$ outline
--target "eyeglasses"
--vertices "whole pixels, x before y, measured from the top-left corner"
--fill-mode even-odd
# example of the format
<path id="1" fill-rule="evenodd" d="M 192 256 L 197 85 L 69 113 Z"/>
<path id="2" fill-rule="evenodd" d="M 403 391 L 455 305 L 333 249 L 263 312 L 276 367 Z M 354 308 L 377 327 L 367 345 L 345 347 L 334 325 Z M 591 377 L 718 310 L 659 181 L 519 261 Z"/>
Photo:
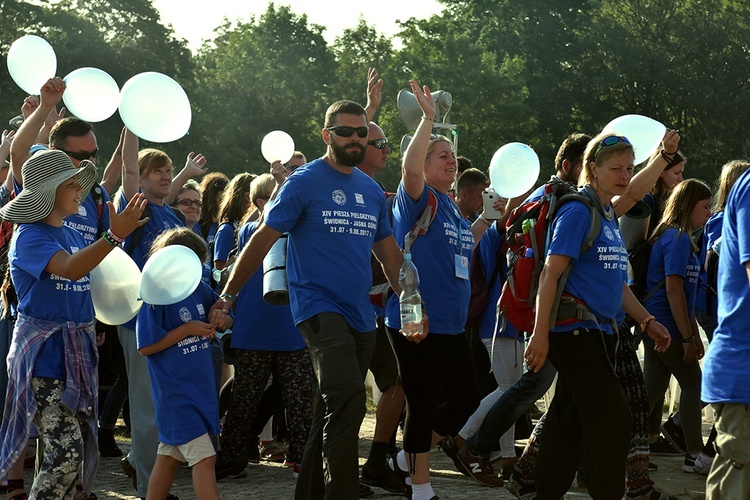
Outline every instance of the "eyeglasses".
<path id="1" fill-rule="evenodd" d="M 94 149 L 96 150 L 90 151 L 73 152 L 62 149 L 59 149 L 62 151 L 72 158 L 73 158 L 79 161 L 88 160 L 91 158 L 95 159 L 98 153 L 99 148 Z"/>
<path id="2" fill-rule="evenodd" d="M 329 127 L 326 127 L 326 130 L 332 131 L 337 135 L 341 137 L 351 137 L 355 133 L 361 138 L 367 137 L 369 130 L 366 126 L 361 127 L 341 126 L 333 126 Z"/>
<path id="3" fill-rule="evenodd" d="M 202 205 L 200 200 L 183 199 L 176 202 L 179 204 L 185 207 L 189 207 L 192 205 L 196 206 L 197 208 L 201 208 Z"/>
<path id="4" fill-rule="evenodd" d="M 387 139 L 378 139 L 376 140 L 368 141 L 367 144 L 381 150 L 389 146 Z"/>
<path id="5" fill-rule="evenodd" d="M 600 142 L 596 149 L 594 154 L 594 158 L 599 154 L 604 147 L 610 147 L 623 142 L 627 146 L 632 147 L 631 143 L 626 137 L 622 136 L 608 136 Z"/>

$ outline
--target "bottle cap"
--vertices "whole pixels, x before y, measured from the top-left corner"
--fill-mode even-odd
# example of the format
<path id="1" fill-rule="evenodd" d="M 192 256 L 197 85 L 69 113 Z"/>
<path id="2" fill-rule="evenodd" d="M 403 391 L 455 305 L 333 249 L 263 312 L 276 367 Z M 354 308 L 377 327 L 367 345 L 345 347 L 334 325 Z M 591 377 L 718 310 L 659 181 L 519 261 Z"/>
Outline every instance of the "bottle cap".
<path id="1" fill-rule="evenodd" d="M 411 254 L 409 253 L 404 253 L 403 257 L 405 261 L 411 261 Z"/>

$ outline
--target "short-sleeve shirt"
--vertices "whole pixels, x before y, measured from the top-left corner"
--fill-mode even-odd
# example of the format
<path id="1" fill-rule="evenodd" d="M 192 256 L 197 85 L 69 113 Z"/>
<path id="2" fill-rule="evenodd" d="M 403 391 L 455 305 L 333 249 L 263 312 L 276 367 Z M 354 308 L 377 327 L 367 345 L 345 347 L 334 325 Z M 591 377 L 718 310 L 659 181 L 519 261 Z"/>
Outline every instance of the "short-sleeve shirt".
<path id="1" fill-rule="evenodd" d="M 693 250 L 690 236 L 674 228 L 668 228 L 654 243 L 651 253 L 647 273 L 647 289 L 649 294 L 667 276 L 679 276 L 683 278 L 683 289 L 686 297 L 688 314 L 692 317 L 695 304 L 700 263 L 697 255 Z M 678 340 L 681 336 L 670 307 L 665 284 L 662 284 L 644 304 L 645 308 L 663 325 L 669 330 L 672 337 Z"/>
<path id="2" fill-rule="evenodd" d="M 493 223 L 484 234 L 477 245 L 477 253 L 480 267 L 484 273 L 488 285 L 492 284 L 489 290 L 487 304 L 479 319 L 478 331 L 480 338 L 492 338 L 495 334 L 499 337 L 518 338 L 519 333 L 512 324 L 506 322 L 504 330 L 500 330 L 502 324 L 498 324 L 496 305 L 500 297 L 507 274 L 507 262 L 504 254 L 498 257 L 498 252 L 502 245 L 505 235 L 505 231 L 499 232 L 497 223 Z M 501 268 L 497 270 L 497 264 L 500 264 Z"/>
<path id="3" fill-rule="evenodd" d="M 175 446 L 184 444 L 204 434 L 217 435 L 219 431 L 218 398 L 209 338 L 190 336 L 159 352 L 149 355 L 147 359 L 160 442 Z M 144 304 L 138 313 L 136 331 L 138 348 L 156 343 L 177 327 L 194 320 L 206 321 L 207 313 L 219 297 L 202 281 L 194 293 L 182 301 L 173 305 L 159 306 Z"/>
<path id="4" fill-rule="evenodd" d="M 236 225 L 228 222 L 223 222 L 218 227 L 214 240 L 214 252 L 212 258 L 214 262 L 220 260 L 225 262 L 228 258 L 229 254 L 236 244 L 235 233 Z"/>
<path id="5" fill-rule="evenodd" d="M 581 300 L 598 321 L 587 320 L 552 328 L 549 331 L 570 331 L 580 327 L 585 328 L 597 328 L 607 333 L 613 333 L 611 321 L 621 317 L 623 286 L 626 281 L 628 256 L 616 219 L 602 216 L 602 227 L 591 248 L 581 253 L 581 248 L 588 234 L 591 223 L 590 208 L 582 202 L 572 201 L 562 205 L 556 215 L 552 225 L 552 237 L 547 255 L 564 255 L 570 257 L 573 264 L 564 288 L 566 292 Z M 610 206 L 605 210 L 612 210 Z"/>
<path id="6" fill-rule="evenodd" d="M 353 169 L 351 174 L 338 172 L 321 158 L 300 167 L 283 184 L 276 197 L 265 208 L 266 224 L 277 231 L 288 233 L 287 274 L 292 313 L 296 325 L 322 312 L 339 312 L 356 331 L 371 331 L 375 329 L 375 315 L 369 299 L 369 291 L 372 286 L 370 258 L 373 243 L 392 235 L 382 189 L 369 177 L 358 169 Z"/>
<path id="7" fill-rule="evenodd" d="M 263 299 L 263 269 L 258 269 L 241 290 L 237 298 L 235 317 L 232 333 L 231 347 L 249 350 L 278 351 L 294 351 L 304 348 L 306 345 L 294 323 L 289 305 L 271 305 Z M 258 221 L 243 224 L 238 233 L 238 252 L 243 248 L 257 227 Z"/>
<path id="8" fill-rule="evenodd" d="M 27 316 L 60 323 L 72 322 L 77 323 L 84 323 L 92 321 L 94 317 L 94 310 L 91 296 L 89 274 L 75 281 L 49 273 L 45 269 L 54 255 L 62 250 L 72 254 L 87 246 L 80 233 L 66 226 L 57 227 L 40 222 L 18 225 L 11 243 L 9 253 L 11 275 L 18 297 L 18 311 Z M 49 337 L 44 343 L 35 364 L 33 375 L 39 377 L 47 377 L 61 380 L 65 380 L 64 351 L 62 333 L 58 332 Z"/>
<path id="9" fill-rule="evenodd" d="M 71 227 L 81 233 L 87 246 L 96 241 L 100 236 L 100 231 L 104 229 L 109 229 L 110 225 L 109 210 L 107 203 L 110 199 L 108 193 L 104 190 L 100 184 L 95 184 L 92 189 L 96 190 L 98 189 L 101 196 L 102 205 L 98 207 L 93 195 L 90 191 L 79 207 L 78 213 L 65 218 L 64 225 Z M 101 210 L 101 222 L 99 215 Z"/>
<path id="10" fill-rule="evenodd" d="M 718 288 L 719 299 L 718 314 L 718 325 L 703 363 L 702 400 L 707 403 L 729 403 L 750 404 L 750 366 L 747 362 L 750 358 L 750 288 L 746 266 L 750 259 L 750 231 L 748 225 L 750 218 L 750 170 L 740 177 L 731 190 L 723 217 L 722 243 L 719 255 Z"/>
<path id="11" fill-rule="evenodd" d="M 435 217 L 426 233 L 417 237 L 411 248 L 412 261 L 417 268 L 420 279 L 420 292 L 429 314 L 430 334 L 460 334 L 465 330 L 471 287 L 469 279 L 457 276 L 457 256 L 465 259 L 464 264 L 468 272 L 474 241 L 468 222 L 464 219 L 452 198 L 426 185 L 419 200 L 413 202 L 400 182 L 396 195 L 393 212 L 394 217 L 394 232 L 397 244 L 403 248 L 406 234 L 411 230 L 423 212 L 428 202 L 428 189 L 437 197 L 437 209 Z M 400 329 L 399 297 L 394 294 L 388 300 L 386 310 L 386 325 L 391 328 Z"/>

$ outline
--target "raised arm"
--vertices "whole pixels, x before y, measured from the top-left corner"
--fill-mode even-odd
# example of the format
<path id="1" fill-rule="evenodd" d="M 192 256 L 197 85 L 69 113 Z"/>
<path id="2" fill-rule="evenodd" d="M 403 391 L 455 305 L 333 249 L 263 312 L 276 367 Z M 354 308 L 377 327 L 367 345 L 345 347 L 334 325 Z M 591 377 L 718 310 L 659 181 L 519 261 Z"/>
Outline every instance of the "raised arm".
<path id="1" fill-rule="evenodd" d="M 205 167 L 207 160 L 203 154 L 199 153 L 189 152 L 184 168 L 175 176 L 172 182 L 170 192 L 164 200 L 165 203 L 171 205 L 178 192 L 189 179 L 205 174 L 209 170 Z"/>
<path id="2" fill-rule="evenodd" d="M 616 216 L 619 217 L 625 214 L 629 210 L 649 192 L 659 179 L 660 176 L 669 163 L 662 155 L 657 155 L 641 170 L 635 174 L 623 195 L 613 200 Z M 668 129 L 662 141 L 662 147 L 666 154 L 670 156 L 674 155 L 678 150 L 680 137 L 677 131 Z"/>
<path id="3" fill-rule="evenodd" d="M 140 174 L 138 164 L 138 156 L 139 144 L 138 137 L 126 128 L 123 144 L 122 159 L 122 182 L 123 192 L 126 200 L 131 200 L 135 194 L 139 193 L 140 181 Z"/>
<path id="4" fill-rule="evenodd" d="M 428 87 L 420 88 L 415 80 L 410 80 L 411 87 L 422 111 L 423 115 L 412 139 L 404 155 L 402 166 L 402 179 L 405 191 L 411 199 L 416 201 L 422 196 L 425 186 L 424 168 L 428 145 L 435 115 L 435 105 Z"/>
<path id="5" fill-rule="evenodd" d="M 113 152 L 110 160 L 104 170 L 101 182 L 102 187 L 109 193 L 113 192 L 117 184 L 122 173 L 122 155 L 126 130 L 123 126 L 117 147 Z"/>
<path id="6" fill-rule="evenodd" d="M 380 105 L 382 97 L 382 91 L 383 81 L 375 68 L 368 68 L 367 95 L 367 104 L 365 108 L 367 116 L 368 123 L 372 121 Z"/>

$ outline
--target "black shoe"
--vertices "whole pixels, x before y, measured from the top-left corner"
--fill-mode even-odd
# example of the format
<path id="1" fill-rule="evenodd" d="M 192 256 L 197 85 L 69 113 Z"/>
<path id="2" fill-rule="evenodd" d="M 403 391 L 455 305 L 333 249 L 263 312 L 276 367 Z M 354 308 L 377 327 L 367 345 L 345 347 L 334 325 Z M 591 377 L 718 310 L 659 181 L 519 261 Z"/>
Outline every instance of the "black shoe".
<path id="1" fill-rule="evenodd" d="M 248 463 L 248 459 L 245 455 L 240 455 L 232 459 L 227 458 L 224 456 L 219 455 L 215 465 L 215 473 L 217 481 L 227 477 L 240 477 L 245 470 Z"/>
<path id="2" fill-rule="evenodd" d="M 365 484 L 361 483 L 359 485 L 359 498 L 364 498 L 369 497 L 374 495 L 374 491 Z"/>
<path id="3" fill-rule="evenodd" d="M 451 458 L 457 471 L 465 475 L 469 476 L 464 466 L 458 456 L 459 449 L 452 436 L 447 436 L 440 441 L 438 445 L 446 454 L 450 458 Z"/>
<path id="4" fill-rule="evenodd" d="M 658 439 L 655 443 L 650 443 L 650 453 L 653 455 L 683 455 L 680 451 L 675 448 L 672 444 L 661 436 L 660 435 Z"/>
<path id="5" fill-rule="evenodd" d="M 663 435 L 678 452 L 682 454 L 686 454 L 685 436 L 682 428 L 675 423 L 671 416 L 670 418 L 661 425 L 660 429 Z"/>
<path id="6" fill-rule="evenodd" d="M 386 463 L 382 469 L 376 469 L 375 467 L 371 467 L 366 463 L 362 468 L 361 477 L 360 481 L 367 485 L 377 487 L 392 493 L 405 494 L 405 484 Z"/>
<path id="7" fill-rule="evenodd" d="M 119 448 L 114 438 L 114 434 L 112 430 L 103 429 L 99 428 L 98 433 L 98 443 L 100 455 L 103 457 L 121 457 L 123 454 Z"/>
<path id="8" fill-rule="evenodd" d="M 406 479 L 409 477 L 409 473 L 400 469 L 396 456 L 395 458 L 390 459 L 388 467 L 391 468 L 395 475 L 402 484 L 403 486 L 403 494 L 406 498 L 411 499 L 412 495 L 412 487 L 406 483 Z"/>

